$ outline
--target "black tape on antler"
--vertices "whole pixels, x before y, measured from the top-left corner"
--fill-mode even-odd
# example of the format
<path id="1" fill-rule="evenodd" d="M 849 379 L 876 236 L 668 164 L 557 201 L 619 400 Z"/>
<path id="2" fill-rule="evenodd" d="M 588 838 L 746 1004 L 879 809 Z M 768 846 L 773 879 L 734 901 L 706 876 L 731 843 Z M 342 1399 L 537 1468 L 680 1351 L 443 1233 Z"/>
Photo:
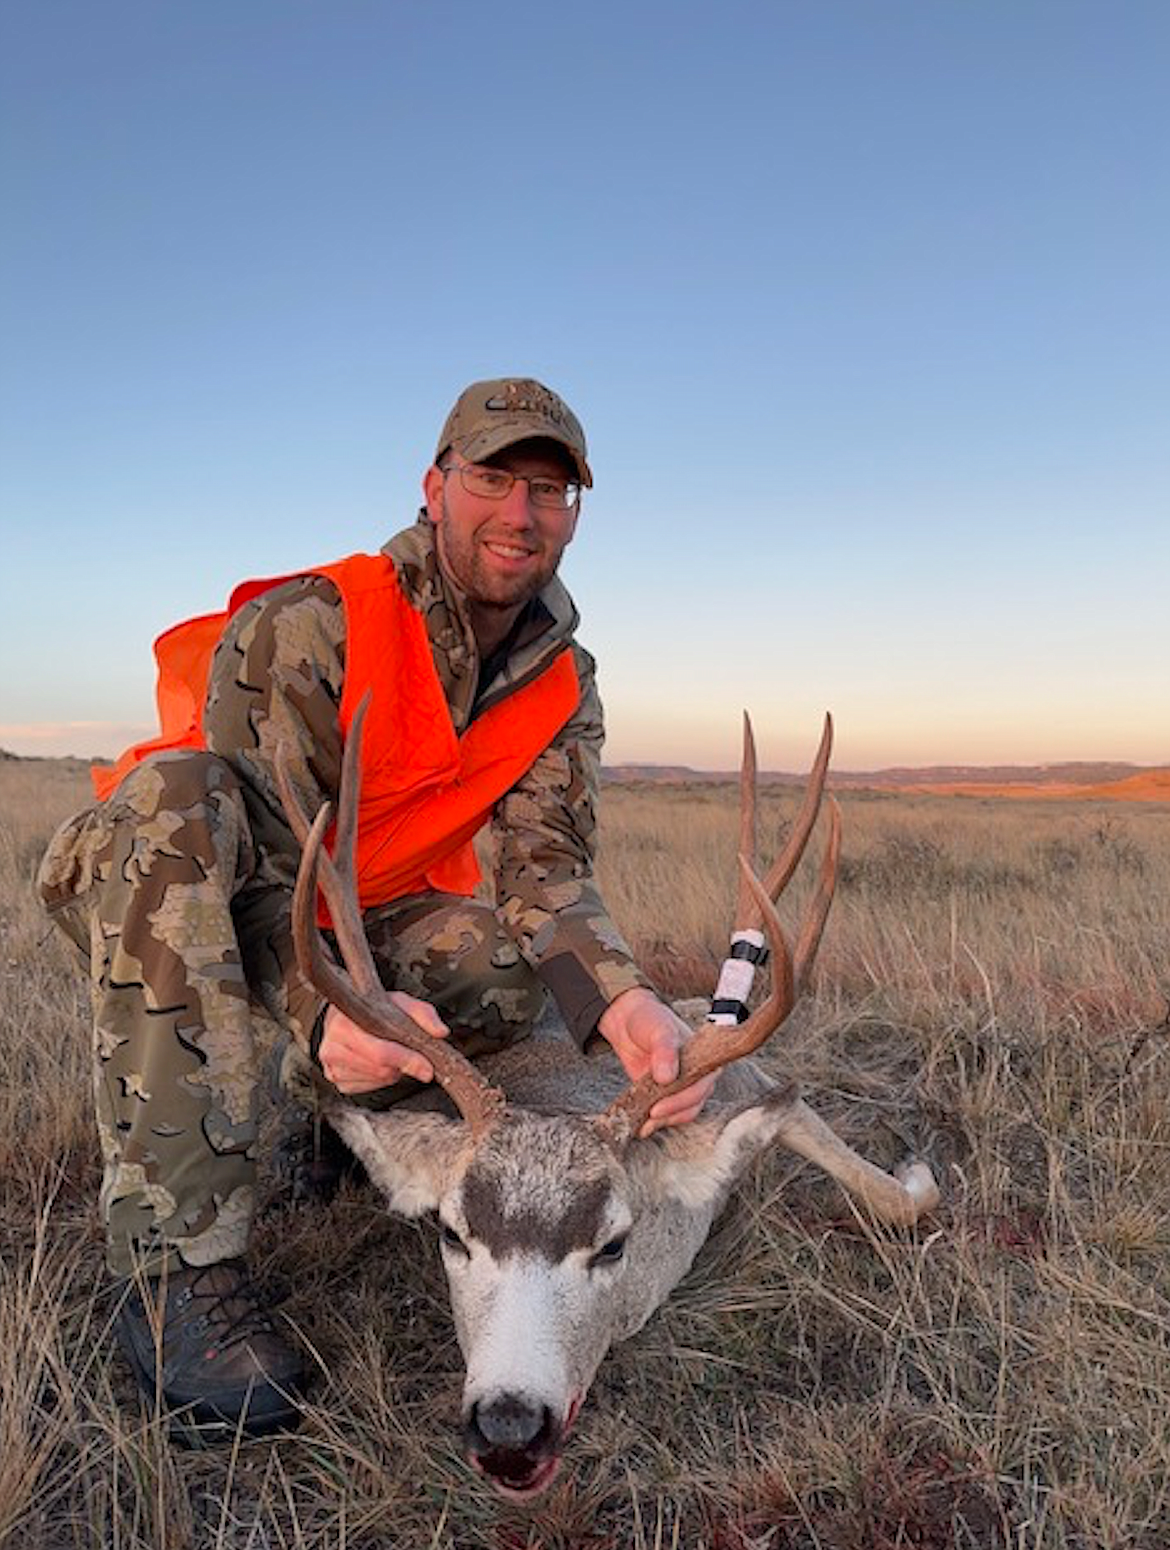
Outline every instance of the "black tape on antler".
<path id="1" fill-rule="evenodd" d="M 748 1017 L 748 1008 L 743 1001 L 733 998 L 717 998 L 712 1001 L 709 1016 L 711 1022 L 722 1021 L 727 1018 L 734 1018 L 736 1023 L 742 1023 Z"/>
<path id="2" fill-rule="evenodd" d="M 769 950 L 766 944 L 753 942 L 745 936 L 733 939 L 728 958 L 739 960 L 745 960 L 758 967 L 763 965 L 767 961 Z"/>

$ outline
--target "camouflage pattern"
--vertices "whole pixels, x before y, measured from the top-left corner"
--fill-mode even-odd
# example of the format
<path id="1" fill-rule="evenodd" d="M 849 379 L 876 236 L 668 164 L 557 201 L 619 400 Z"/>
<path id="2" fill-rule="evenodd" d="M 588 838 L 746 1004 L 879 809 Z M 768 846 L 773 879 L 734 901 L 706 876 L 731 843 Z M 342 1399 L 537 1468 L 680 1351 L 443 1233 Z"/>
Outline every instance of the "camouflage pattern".
<path id="1" fill-rule="evenodd" d="M 469 462 L 484 462 L 511 445 L 530 439 L 549 439 L 564 447 L 574 461 L 580 481 L 588 488 L 594 483 L 588 463 L 585 433 L 575 414 L 557 394 L 532 378 L 507 378 L 475 382 L 465 389 L 452 409 L 440 434 L 434 461 L 438 464 L 447 450 L 453 448 Z"/>
<path id="2" fill-rule="evenodd" d="M 425 618 L 435 666 L 458 734 L 479 714 L 537 675 L 567 640 L 572 646 L 581 684 L 581 704 L 555 740 L 498 806 L 492 822 L 495 904 L 521 952 L 556 999 L 574 1037 L 583 1044 L 592 1034 L 603 1009 L 623 990 L 646 982 L 599 897 L 593 877 L 603 720 L 592 657 L 572 641 L 578 615 L 564 586 L 555 577 L 530 607 L 508 652 L 482 684 L 480 660 L 462 596 L 438 566 L 431 523 L 424 517 L 386 544 L 408 598 Z M 275 750 L 282 741 L 296 752 L 289 769 L 309 812 L 337 794 L 342 750 L 338 713 L 344 678 L 345 615 L 336 588 L 327 579 L 301 578 L 249 602 L 234 617 L 217 652 L 203 723 L 207 746 L 227 759 L 239 777 L 257 845 L 271 856 L 283 855 L 289 887 L 295 872 L 297 848 L 283 816 L 273 774 Z"/>
<path id="3" fill-rule="evenodd" d="M 112 1270 L 128 1274 L 138 1253 L 153 1267 L 171 1254 L 195 1266 L 243 1253 L 254 1205 L 258 1096 L 258 1063 L 250 994 L 231 909 L 233 897 L 258 869 L 236 778 L 223 762 L 203 753 L 159 755 L 127 776 L 112 799 L 68 820 L 50 843 L 38 880 L 46 907 L 89 961 L 94 1015 L 94 1075 L 96 1110 L 104 1167 L 101 1201 Z"/>
<path id="4" fill-rule="evenodd" d="M 545 990 L 492 907 L 484 901 L 451 894 L 432 893 L 407 896 L 365 913 L 364 920 L 375 963 L 384 983 L 435 1005 L 451 1031 L 450 1040 L 472 1060 L 525 1038 L 544 1007 Z M 385 1108 L 421 1086 L 413 1079 L 405 1078 L 383 1090 L 350 1097 L 361 1106 Z"/>
<path id="5" fill-rule="evenodd" d="M 322 578 L 301 578 L 256 599 L 236 615 L 217 651 L 205 711 L 206 751 L 158 754 L 130 772 L 110 799 L 67 820 L 49 845 L 38 880 L 46 907 L 89 964 L 93 994 L 95 1097 L 104 1164 L 102 1203 L 111 1269 L 124 1274 L 136 1262 L 206 1264 L 244 1253 L 254 1209 L 260 1058 L 257 1021 L 272 1018 L 307 1056 L 324 1004 L 296 971 L 288 912 L 299 852 L 276 795 L 272 759 L 279 741 L 296 750 L 291 774 L 310 810 L 336 794 L 342 750 L 337 714 L 344 674 L 345 620 L 337 590 Z M 385 983 L 433 1002 L 472 1058 L 524 1035 L 549 989 L 582 1043 L 613 996 L 644 980 L 602 905 L 591 876 L 602 727 L 591 658 L 573 645 L 583 692 L 578 712 L 499 806 L 493 821 L 496 904 L 435 894 L 402 899 L 367 913 L 367 931 Z M 438 570 L 429 523 L 423 521 L 388 544 L 409 597 L 426 617 L 434 659 L 459 732 L 483 709 L 535 675 L 576 626 L 575 609 L 557 580 L 531 605 L 510 650 L 485 683 L 461 598 Z M 412 1083 L 361 1100 L 377 1105 L 397 1099 Z"/>
<path id="6" fill-rule="evenodd" d="M 287 888 L 274 887 L 253 844 L 239 784 L 224 760 L 201 752 L 158 755 L 130 773 L 112 800 L 73 818 L 56 834 L 42 865 L 39 885 L 47 908 L 89 962 L 93 995 L 95 1103 L 104 1164 L 101 1203 L 113 1271 L 127 1274 L 137 1260 L 154 1270 L 173 1254 L 183 1264 L 204 1265 L 245 1252 L 254 1208 L 261 1051 L 254 1031 L 258 1014 L 267 1014 L 307 1049 L 319 1000 L 299 976 L 290 944 Z M 487 903 L 428 894 L 370 913 L 367 932 L 385 982 L 434 1002 L 452 1030 L 452 1037 L 472 1059 L 526 1034 L 544 1002 L 544 990 Z M 384 1107 L 418 1085 L 406 1081 L 358 1101 Z"/>

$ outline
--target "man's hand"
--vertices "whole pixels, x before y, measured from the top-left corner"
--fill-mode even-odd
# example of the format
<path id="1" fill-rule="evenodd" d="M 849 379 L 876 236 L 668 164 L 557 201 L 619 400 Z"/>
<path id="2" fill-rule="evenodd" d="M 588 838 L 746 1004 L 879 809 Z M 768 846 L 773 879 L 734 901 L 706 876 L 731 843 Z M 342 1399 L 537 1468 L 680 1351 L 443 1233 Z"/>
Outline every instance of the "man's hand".
<path id="1" fill-rule="evenodd" d="M 598 1030 L 611 1045 L 632 1082 L 649 1073 L 656 1081 L 666 1084 L 678 1076 L 680 1050 L 692 1033 L 686 1024 L 651 991 L 642 986 L 623 991 L 606 1009 L 598 1023 Z M 661 1099 L 653 1106 L 640 1134 L 646 1137 L 659 1128 L 685 1123 L 695 1118 L 714 1088 L 715 1078 L 711 1075 L 672 1095 Z"/>
<path id="2" fill-rule="evenodd" d="M 392 1084 L 405 1074 L 425 1083 L 433 1080 L 435 1071 L 428 1060 L 401 1044 L 369 1034 L 336 1007 L 331 1005 L 326 1012 L 318 1057 L 325 1076 L 342 1093 L 355 1094 L 373 1091 Z M 390 997 L 424 1032 L 437 1038 L 445 1038 L 450 1031 L 431 1004 L 395 990 Z"/>

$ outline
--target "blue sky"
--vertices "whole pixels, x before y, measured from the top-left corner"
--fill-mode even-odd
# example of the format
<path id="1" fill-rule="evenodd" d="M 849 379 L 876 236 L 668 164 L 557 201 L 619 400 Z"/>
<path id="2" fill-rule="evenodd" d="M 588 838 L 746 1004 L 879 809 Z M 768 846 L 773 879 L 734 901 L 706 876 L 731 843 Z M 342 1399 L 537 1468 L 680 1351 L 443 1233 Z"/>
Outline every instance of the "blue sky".
<path id="1" fill-rule="evenodd" d="M 565 564 L 610 713 L 609 757 L 728 767 L 736 758 L 740 706 L 753 709 L 765 765 L 796 767 L 812 749 L 824 707 L 837 716 L 837 766 L 1110 758 L 1170 763 L 1170 307 L 1170 10 L 1159 3 L 857 3 L 486 5 L 439 0 L 25 1 L 0 10 L 0 512 L 7 551 L 0 588 L 0 745 L 21 752 L 107 753 L 152 725 L 151 639 L 176 618 L 220 605 L 234 582 L 373 548 L 412 517 L 438 427 L 459 388 L 480 376 L 531 372 L 562 392 L 586 424 L 597 481 Z"/>

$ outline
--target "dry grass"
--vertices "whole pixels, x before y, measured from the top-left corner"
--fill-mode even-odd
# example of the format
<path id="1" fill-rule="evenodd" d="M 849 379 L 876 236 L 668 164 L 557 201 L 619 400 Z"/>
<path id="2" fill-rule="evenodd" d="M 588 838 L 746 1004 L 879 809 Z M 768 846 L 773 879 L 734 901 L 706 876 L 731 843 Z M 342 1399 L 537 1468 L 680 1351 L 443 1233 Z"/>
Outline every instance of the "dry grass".
<path id="1" fill-rule="evenodd" d="M 872 1157 L 888 1164 L 910 1147 L 928 1153 L 944 1181 L 944 1206 L 917 1234 L 886 1231 L 858 1217 L 833 1186 L 777 1156 L 744 1188 L 693 1272 L 644 1332 L 608 1358 L 578 1427 L 562 1481 L 531 1512 L 504 1507 L 462 1467 L 455 1434 L 461 1373 L 434 1244 L 427 1229 L 386 1220 L 364 1193 L 293 1215 L 273 1202 L 258 1232 L 257 1267 L 321 1362 L 313 1409 L 296 1439 L 201 1455 L 174 1451 L 109 1349 L 94 1204 L 98 1170 L 89 1131 L 84 988 L 29 895 L 34 862 L 54 822 L 84 796 L 78 773 L 59 764 L 0 763 L 0 1059 L 6 1072 L 0 1197 L 0 1544 L 16 1547 L 306 1547 L 456 1547 L 460 1550 L 942 1550 L 945 1546 L 1160 1550 L 1170 1543 L 1170 1128 L 1166 1117 L 1170 1036 L 1170 835 L 1167 808 L 846 795 L 843 876 L 817 980 L 772 1057 L 801 1076 L 817 1106 Z M 730 791 L 615 788 L 605 794 L 604 883 L 617 917 L 669 990 L 686 995 L 708 987 L 725 929 L 735 835 Z M 793 802 L 773 794 L 765 811 L 771 848 Z"/>

